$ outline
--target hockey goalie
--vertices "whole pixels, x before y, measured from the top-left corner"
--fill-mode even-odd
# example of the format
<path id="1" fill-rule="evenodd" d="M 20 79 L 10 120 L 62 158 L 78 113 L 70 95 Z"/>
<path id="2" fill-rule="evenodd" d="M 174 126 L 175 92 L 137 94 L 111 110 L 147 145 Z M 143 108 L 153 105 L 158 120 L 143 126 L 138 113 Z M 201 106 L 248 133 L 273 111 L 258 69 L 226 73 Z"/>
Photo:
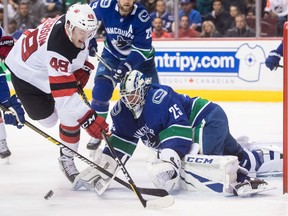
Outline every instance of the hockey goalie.
<path id="1" fill-rule="evenodd" d="M 187 190 L 208 191 L 230 193 L 241 196 L 249 195 L 271 189 L 270 185 L 263 180 L 256 178 L 256 172 L 267 172 L 281 170 L 281 153 L 275 149 L 268 149 L 268 154 L 262 149 L 243 147 L 240 142 L 248 144 L 248 139 L 237 140 L 230 135 L 227 117 L 223 109 L 218 105 L 210 101 L 197 97 L 192 98 L 176 93 L 171 87 L 157 84 L 151 84 L 150 80 L 145 78 L 141 72 L 134 70 L 125 75 L 120 85 L 121 100 L 117 102 L 111 112 L 111 116 L 113 123 L 112 134 L 109 140 L 114 147 L 119 157 L 126 162 L 132 155 L 140 139 L 146 147 L 149 147 L 157 152 L 157 158 L 150 160 L 147 164 L 149 176 L 156 187 L 170 191 L 179 183 L 180 188 Z M 75 190 L 82 188 L 93 189 L 99 194 L 103 194 L 112 180 L 99 171 L 89 167 L 80 173 L 76 178 L 73 184 Z M 108 171 L 116 175 L 118 169 L 115 160 L 107 146 L 96 159 L 96 163 Z"/>

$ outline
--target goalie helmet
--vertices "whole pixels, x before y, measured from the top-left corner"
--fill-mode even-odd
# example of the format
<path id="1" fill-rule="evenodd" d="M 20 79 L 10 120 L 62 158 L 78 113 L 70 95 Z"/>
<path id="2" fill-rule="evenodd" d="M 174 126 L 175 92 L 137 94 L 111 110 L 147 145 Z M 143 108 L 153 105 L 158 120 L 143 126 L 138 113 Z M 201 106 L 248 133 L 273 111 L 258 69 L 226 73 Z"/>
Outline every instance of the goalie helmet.
<path id="1" fill-rule="evenodd" d="M 71 40 L 73 28 L 77 27 L 80 29 L 88 32 L 91 31 L 91 35 L 89 36 L 90 40 L 94 36 L 99 25 L 96 17 L 92 8 L 87 4 L 81 4 L 77 3 L 72 5 L 68 8 L 65 19 L 65 25 L 66 27 L 68 23 L 69 24 L 68 33 L 69 39 Z"/>
<path id="2" fill-rule="evenodd" d="M 143 107 L 145 103 L 145 96 L 148 91 L 149 87 L 151 83 L 151 78 L 146 78 L 146 80 L 144 76 L 140 71 L 136 70 L 132 70 L 131 72 L 126 73 L 120 86 L 120 90 L 121 100 L 126 106 L 133 114 L 135 119 L 139 118 L 143 110 Z"/>

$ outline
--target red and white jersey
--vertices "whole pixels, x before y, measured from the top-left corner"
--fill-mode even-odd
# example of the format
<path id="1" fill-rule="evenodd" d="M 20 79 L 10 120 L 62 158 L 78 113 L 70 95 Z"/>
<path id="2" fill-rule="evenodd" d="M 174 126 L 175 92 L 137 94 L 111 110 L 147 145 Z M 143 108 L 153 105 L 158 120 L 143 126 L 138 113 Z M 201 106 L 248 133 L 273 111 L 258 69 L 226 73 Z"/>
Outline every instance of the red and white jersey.
<path id="1" fill-rule="evenodd" d="M 59 18 L 53 19 L 49 19 L 37 27 L 36 29 L 24 32 L 15 45 L 7 57 L 5 62 L 11 71 L 19 78 L 33 85 L 46 93 L 51 93 L 51 86 L 59 84 L 64 84 L 69 85 L 69 81 L 76 81 L 72 72 L 82 67 L 85 61 L 88 57 L 88 49 L 87 49 L 89 41 L 87 40 L 85 44 L 86 45 L 84 49 L 76 48 L 69 39 L 64 29 L 65 21 L 65 14 Z M 58 96 L 56 92 L 52 92 L 53 96 Z"/>
<path id="2" fill-rule="evenodd" d="M 86 40 L 84 49 L 77 48 L 69 39 L 64 29 L 65 23 L 65 14 L 59 18 L 53 19 L 49 19 L 35 29 L 34 30 L 26 31 L 15 44 L 5 61 L 6 64 L 13 74 L 41 90 L 46 93 L 52 93 L 55 101 L 55 107 L 61 123 L 67 126 L 74 126 L 78 124 L 77 120 L 83 117 L 90 108 L 80 98 L 77 92 L 77 85 L 75 77 L 73 73 L 76 70 L 83 67 L 85 61 L 88 57 L 89 52 L 87 47 L 90 40 Z"/>

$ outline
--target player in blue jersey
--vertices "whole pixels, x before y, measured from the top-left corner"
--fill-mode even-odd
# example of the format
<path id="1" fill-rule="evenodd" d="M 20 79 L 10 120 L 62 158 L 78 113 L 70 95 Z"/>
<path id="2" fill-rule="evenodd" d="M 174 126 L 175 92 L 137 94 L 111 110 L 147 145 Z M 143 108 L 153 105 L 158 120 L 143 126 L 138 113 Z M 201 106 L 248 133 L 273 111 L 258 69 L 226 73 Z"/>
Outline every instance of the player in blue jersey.
<path id="1" fill-rule="evenodd" d="M 143 6 L 135 2 L 135 0 L 100 0 L 90 4 L 97 18 L 104 25 L 105 31 L 104 49 L 102 53 L 102 57 L 111 68 L 116 69 L 112 71 L 107 68 L 100 62 L 97 69 L 92 94 L 92 100 L 91 107 L 100 115 L 107 117 L 109 106 L 109 102 L 117 82 L 125 75 L 125 73 L 134 69 L 140 69 L 145 71 L 145 77 L 152 77 L 152 82 L 157 83 L 159 82 L 154 60 L 154 49 L 152 45 L 152 23 L 148 12 Z M 98 147 L 101 141 L 92 137 L 87 146 L 88 149 L 94 149 Z M 91 56 L 95 55 L 96 47 L 96 42 L 94 38 L 90 43 Z"/>
<path id="2" fill-rule="evenodd" d="M 17 126 L 20 130 L 25 122 L 24 111 L 20 102 L 14 94 L 11 98 L 10 93 L 8 85 L 6 81 L 6 75 L 4 70 L 0 65 L 0 104 L 7 108 L 11 108 L 15 111 L 15 115 L 10 112 L 4 112 L 4 119 L 6 124 L 11 124 Z M 0 26 L 0 57 L 1 61 L 4 61 L 9 52 L 12 48 L 14 44 L 14 38 L 9 36 L 4 36 L 5 34 L 4 30 Z M 2 116 L 0 111 L 0 158 L 5 158 L 10 157 L 11 153 L 7 145 L 6 138 L 6 132 Z"/>
<path id="3" fill-rule="evenodd" d="M 259 185 L 266 187 L 268 184 L 261 180 L 247 177 L 248 172 L 253 173 L 260 171 L 265 163 L 263 160 L 263 152 L 258 149 L 252 151 L 242 147 L 232 136 L 229 131 L 228 120 L 224 110 L 218 105 L 208 100 L 197 97 L 191 98 L 185 95 L 176 93 L 171 87 L 157 84 L 150 84 L 150 80 L 144 77 L 142 73 L 136 70 L 127 73 L 120 86 L 121 100 L 118 101 L 111 111 L 111 117 L 113 122 L 112 133 L 110 140 L 120 158 L 131 157 L 140 139 L 148 147 L 158 152 L 158 158 L 150 164 L 150 176 L 155 186 L 169 190 L 174 186 L 179 179 L 180 168 L 183 169 L 183 157 L 189 154 L 216 155 L 233 155 L 236 161 L 235 178 L 235 182 L 244 182 L 239 185 L 247 184 L 252 185 L 253 189 L 259 189 Z M 75 182 L 74 187 L 76 189 L 83 186 L 83 182 L 93 183 L 95 187 L 96 192 L 102 191 L 109 182 L 105 176 L 93 168 L 89 168 L 80 173 Z M 113 174 L 116 170 L 117 164 L 111 156 L 110 150 L 107 146 L 102 153 L 100 166 L 104 167 Z M 208 173 L 213 173 L 210 167 Z"/>
<path id="4" fill-rule="evenodd" d="M 265 64 L 271 71 L 275 69 L 279 66 L 279 63 L 281 59 L 283 56 L 283 40 L 279 46 L 278 46 L 276 50 L 272 50 L 269 54 L 269 55 L 266 59 Z"/>

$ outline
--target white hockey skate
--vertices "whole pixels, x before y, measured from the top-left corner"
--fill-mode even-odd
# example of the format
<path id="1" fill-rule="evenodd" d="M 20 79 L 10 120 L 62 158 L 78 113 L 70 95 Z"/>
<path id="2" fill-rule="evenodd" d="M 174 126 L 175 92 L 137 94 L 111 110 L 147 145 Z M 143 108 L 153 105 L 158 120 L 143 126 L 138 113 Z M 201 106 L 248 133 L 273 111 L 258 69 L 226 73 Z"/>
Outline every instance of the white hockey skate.
<path id="1" fill-rule="evenodd" d="M 5 158 L 9 157 L 11 154 L 11 153 L 7 145 L 7 143 L 5 139 L 4 140 L 0 140 L 0 158 L 4 159 Z"/>
<path id="2" fill-rule="evenodd" d="M 62 155 L 62 156 L 58 158 L 59 164 L 59 166 L 62 171 L 68 179 L 69 181 L 73 183 L 76 177 L 79 173 L 79 172 L 76 167 L 74 161 L 74 157 L 69 157 L 65 155 Z"/>

